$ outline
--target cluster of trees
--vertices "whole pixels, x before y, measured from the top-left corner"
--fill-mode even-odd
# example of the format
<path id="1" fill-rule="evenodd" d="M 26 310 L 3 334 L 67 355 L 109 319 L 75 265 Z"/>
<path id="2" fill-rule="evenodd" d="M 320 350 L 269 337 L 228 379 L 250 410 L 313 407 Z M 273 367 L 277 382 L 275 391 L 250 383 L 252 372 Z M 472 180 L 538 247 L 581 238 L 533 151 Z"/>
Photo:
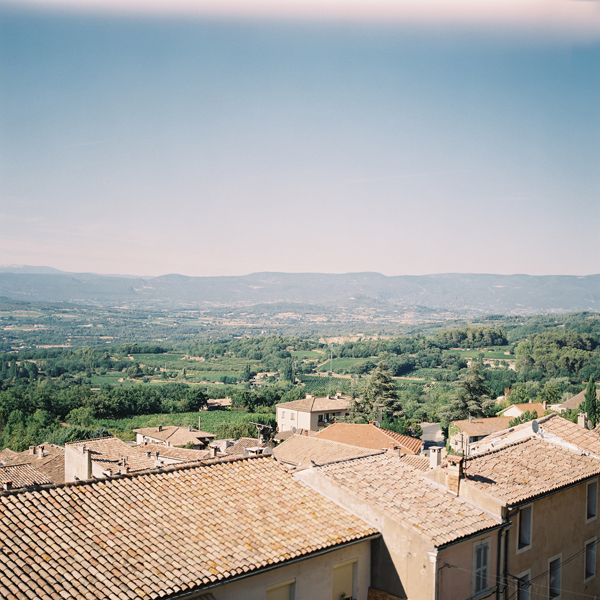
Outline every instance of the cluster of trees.
<path id="1" fill-rule="evenodd" d="M 547 331 L 539 334 L 534 334 L 518 343 L 515 349 L 518 370 L 527 373 L 528 379 L 539 379 L 545 377 L 559 377 L 563 376 L 587 380 L 591 376 L 598 376 L 600 372 L 600 336 L 584 333 Z"/>

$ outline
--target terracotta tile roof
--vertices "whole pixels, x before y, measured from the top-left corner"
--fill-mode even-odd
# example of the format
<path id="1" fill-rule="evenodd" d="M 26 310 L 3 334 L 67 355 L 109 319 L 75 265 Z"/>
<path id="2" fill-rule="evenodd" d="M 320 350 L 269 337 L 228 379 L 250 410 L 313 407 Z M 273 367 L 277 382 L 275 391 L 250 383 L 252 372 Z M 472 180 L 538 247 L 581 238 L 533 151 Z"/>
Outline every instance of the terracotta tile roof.
<path id="1" fill-rule="evenodd" d="M 4 466 L 0 467 L 0 483 L 11 482 L 14 488 L 29 487 L 44 484 L 53 483 L 45 474 L 28 464 L 18 464 L 16 465 Z"/>
<path id="2" fill-rule="evenodd" d="M 236 441 L 233 445 L 226 448 L 225 453 L 232 455 L 239 455 L 243 456 L 246 449 L 249 448 L 254 448 L 259 446 L 257 438 L 247 438 L 243 437 Z M 263 442 L 259 447 L 266 447 L 266 444 Z"/>
<path id="3" fill-rule="evenodd" d="M 320 438 L 352 445 L 376 450 L 400 448 L 406 453 L 417 454 L 420 450 L 423 444 L 422 440 L 403 435 L 369 424 L 335 423 L 317 432 L 316 437 Z"/>
<path id="4" fill-rule="evenodd" d="M 486 436 L 498 431 L 501 431 L 509 427 L 509 423 L 513 417 L 492 417 L 488 418 L 477 418 L 453 421 L 454 424 L 470 437 L 481 436 Z"/>
<path id="5" fill-rule="evenodd" d="M 534 497 L 566 486 L 600 473 L 600 460 L 578 453 L 537 437 L 530 437 L 523 440 L 507 445 L 497 450 L 493 450 L 464 459 L 463 468 L 468 482 L 510 505 L 514 505 Z"/>
<path id="6" fill-rule="evenodd" d="M 596 432 L 588 430 L 564 418 L 557 414 L 551 414 L 543 418 L 537 420 L 544 432 L 548 432 L 559 437 L 567 442 L 576 446 L 582 450 L 591 454 L 600 459 L 600 438 Z"/>
<path id="7" fill-rule="evenodd" d="M 6 448 L 2 453 L 2 464 L 6 465 L 17 464 L 28 464 L 48 477 L 54 483 L 64 483 L 64 448 L 53 444 L 45 443 L 22 452 L 15 452 Z M 40 457 L 40 448 L 42 453 Z"/>
<path id="8" fill-rule="evenodd" d="M 586 390 L 584 389 L 579 393 L 567 400 L 561 404 L 561 408 L 570 409 L 575 409 L 579 408 L 580 404 L 585 401 L 585 394 Z M 596 389 L 596 397 L 600 399 L 600 390 Z"/>
<path id="9" fill-rule="evenodd" d="M 132 431 L 156 440 L 160 440 L 172 446 L 184 446 L 189 442 L 198 445 L 215 438 L 214 434 L 202 431 L 195 430 L 189 431 L 189 427 L 167 426 L 162 426 L 160 432 L 158 427 L 135 429 Z"/>
<path id="10" fill-rule="evenodd" d="M 344 396 L 339 397 L 312 397 L 275 405 L 278 407 L 303 412 L 333 411 L 331 412 L 341 411 L 347 409 L 350 403 L 351 398 Z"/>
<path id="11" fill-rule="evenodd" d="M 423 476 L 422 472 L 395 458 L 383 454 L 324 466 L 315 468 L 321 473 L 341 487 L 345 494 L 356 497 L 381 511 L 388 517 L 415 528 L 419 533 L 438 547 L 466 536 L 497 526 L 499 522 L 469 502 L 443 491 L 438 485 Z"/>
<path id="12" fill-rule="evenodd" d="M 412 467 L 421 471 L 428 471 L 430 468 L 430 460 L 428 457 L 419 455 L 412 455 L 404 454 L 399 457 L 399 460 Z"/>
<path id="13" fill-rule="evenodd" d="M 99 481 L 64 485 L 31 492 L 6 492 L 0 496 L 0 597 L 47 600 L 75 598 L 154 599 L 192 590 L 279 563 L 378 534 L 376 530 L 306 486 L 296 481 L 271 459 L 257 458 L 219 461 L 207 466 L 172 467 L 161 472 L 128 475 Z"/>
<path id="14" fill-rule="evenodd" d="M 110 470 L 116 473 L 120 468 L 125 466 L 123 462 L 125 458 L 130 471 L 135 471 L 151 469 L 155 467 L 155 458 L 147 456 L 146 451 L 142 450 L 142 446 L 136 446 L 129 444 L 113 436 L 108 437 L 98 438 L 69 443 L 64 446 L 69 447 L 74 447 L 85 446 L 85 449 L 90 451 L 92 462 L 99 464 L 105 469 Z"/>
<path id="15" fill-rule="evenodd" d="M 555 413 L 536 419 L 546 440 L 560 444 L 562 440 L 600 459 L 600 440 L 598 433 L 585 429 Z M 475 453 L 499 448 L 511 443 L 533 436 L 532 423 L 528 422 L 490 435 L 471 445 L 471 452 Z"/>
<path id="16" fill-rule="evenodd" d="M 159 457 L 181 460 L 186 462 L 203 460 L 210 457 L 210 450 L 198 450 L 166 446 L 159 444 L 154 444 L 148 443 L 132 446 L 146 453 L 149 451 L 154 454 L 159 451 Z"/>
<path id="17" fill-rule="evenodd" d="M 273 453 L 278 460 L 297 466 L 308 466 L 313 462 L 320 465 L 341 460 L 363 456 L 370 456 L 381 452 L 381 450 L 372 450 L 332 441 L 321 439 L 317 436 L 311 437 L 294 435 L 274 448 Z"/>
<path id="18" fill-rule="evenodd" d="M 531 413 L 536 410 L 538 417 L 542 417 L 544 415 L 545 409 L 542 403 L 522 403 L 520 404 L 513 404 L 500 412 L 499 415 L 502 416 L 505 412 L 511 408 L 517 408 L 520 412 L 520 414 L 524 414 L 527 410 Z"/>

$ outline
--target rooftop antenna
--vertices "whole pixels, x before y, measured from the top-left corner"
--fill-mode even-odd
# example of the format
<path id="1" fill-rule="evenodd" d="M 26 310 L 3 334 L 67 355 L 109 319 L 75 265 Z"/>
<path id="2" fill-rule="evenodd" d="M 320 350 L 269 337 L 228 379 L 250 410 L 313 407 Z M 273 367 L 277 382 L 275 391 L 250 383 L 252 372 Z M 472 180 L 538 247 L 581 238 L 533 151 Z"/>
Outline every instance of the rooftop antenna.
<path id="1" fill-rule="evenodd" d="M 255 425 L 257 429 L 258 442 L 258 446 L 260 447 L 261 441 L 261 435 L 263 430 L 266 429 L 272 430 L 273 428 L 272 426 L 259 423 L 255 422 L 248 422 L 251 424 Z"/>

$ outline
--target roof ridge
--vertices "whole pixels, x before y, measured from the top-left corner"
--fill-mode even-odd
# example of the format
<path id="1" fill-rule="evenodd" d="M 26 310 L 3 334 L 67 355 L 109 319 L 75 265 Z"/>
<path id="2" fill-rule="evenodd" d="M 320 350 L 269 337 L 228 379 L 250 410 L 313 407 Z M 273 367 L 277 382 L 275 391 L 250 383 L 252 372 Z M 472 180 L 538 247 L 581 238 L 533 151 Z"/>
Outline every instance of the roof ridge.
<path id="1" fill-rule="evenodd" d="M 484 452 L 478 453 L 474 455 L 463 457 L 463 461 L 467 462 L 499 452 L 508 448 L 523 444 L 533 439 L 541 442 L 545 440 L 543 440 L 534 434 L 532 434 L 526 437 L 504 445 L 498 448 L 493 448 L 488 450 Z"/>
<path id="2" fill-rule="evenodd" d="M 95 478 L 70 482 L 46 484 L 35 486 L 41 489 L 53 489 L 91 485 L 118 479 L 130 478 L 131 479 L 143 476 L 169 473 L 182 470 L 205 467 L 211 467 L 220 464 L 226 464 L 248 460 L 256 460 L 258 459 L 267 460 L 273 457 L 261 455 L 253 456 L 235 456 L 221 457 L 196 461 L 187 461 L 181 464 L 174 464 L 157 468 L 150 468 L 132 472 L 115 474 L 104 478 Z M 19 488 L 8 490 L 0 490 L 0 497 L 4 496 L 13 495 L 26 491 Z"/>

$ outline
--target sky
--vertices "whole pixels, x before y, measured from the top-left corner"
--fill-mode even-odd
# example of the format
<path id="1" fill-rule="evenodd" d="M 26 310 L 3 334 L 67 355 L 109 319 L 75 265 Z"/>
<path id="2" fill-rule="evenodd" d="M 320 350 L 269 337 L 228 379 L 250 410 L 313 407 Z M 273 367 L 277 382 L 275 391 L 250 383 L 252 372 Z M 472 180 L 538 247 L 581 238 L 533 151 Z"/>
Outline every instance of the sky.
<path id="1" fill-rule="evenodd" d="M 339 273 L 373 271 L 389 275 L 468 273 L 589 275 L 600 271 L 600 2 L 567 0 L 418 0 L 306 0 L 300 1 L 212 0 L 62 0 L 0 1 L 0 265 L 44 265 L 67 271 L 151 275 L 177 273 L 193 276 L 240 275 L 261 271 Z"/>

